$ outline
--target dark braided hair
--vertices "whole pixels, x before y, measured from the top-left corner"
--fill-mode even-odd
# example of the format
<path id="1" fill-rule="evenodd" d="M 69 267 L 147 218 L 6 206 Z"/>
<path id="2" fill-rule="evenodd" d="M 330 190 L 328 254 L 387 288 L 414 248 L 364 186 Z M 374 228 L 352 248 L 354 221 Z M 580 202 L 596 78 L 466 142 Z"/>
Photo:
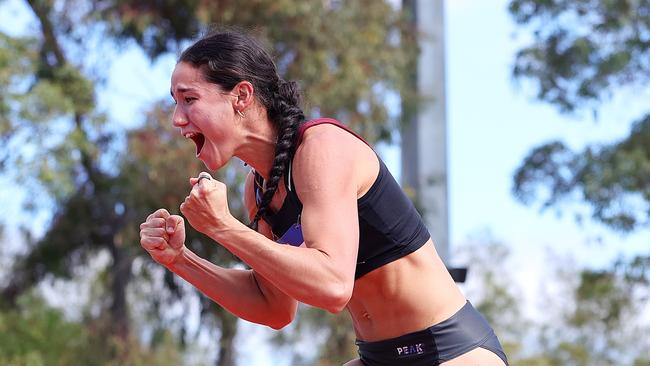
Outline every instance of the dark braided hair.
<path id="1" fill-rule="evenodd" d="M 249 226 L 256 231 L 260 218 L 264 215 L 291 160 L 295 151 L 296 135 L 299 125 L 306 119 L 299 105 L 300 95 L 298 84 L 293 81 L 287 82 L 280 78 L 272 58 L 256 39 L 242 32 L 227 31 L 212 33 L 198 40 L 181 54 L 178 62 L 186 62 L 200 68 L 207 81 L 218 85 L 225 91 L 231 91 L 237 83 L 245 80 L 251 82 L 255 90 L 256 99 L 266 108 L 269 118 L 277 129 L 278 135 L 273 163 L 268 180 L 257 211 Z"/>

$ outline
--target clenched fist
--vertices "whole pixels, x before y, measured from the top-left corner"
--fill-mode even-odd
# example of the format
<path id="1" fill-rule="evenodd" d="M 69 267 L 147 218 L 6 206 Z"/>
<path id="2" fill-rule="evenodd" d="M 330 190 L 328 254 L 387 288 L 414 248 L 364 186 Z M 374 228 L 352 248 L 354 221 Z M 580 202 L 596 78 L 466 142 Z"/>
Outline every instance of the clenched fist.
<path id="1" fill-rule="evenodd" d="M 202 172 L 198 178 L 190 178 L 190 184 L 192 188 L 189 194 L 180 206 L 180 210 L 193 228 L 209 236 L 211 231 L 219 231 L 225 229 L 233 218 L 229 211 L 227 200 L 227 188 L 225 184 L 217 180 L 211 178 L 208 173 Z"/>
<path id="2" fill-rule="evenodd" d="M 140 225 L 140 230 L 141 246 L 148 251 L 154 260 L 159 263 L 166 266 L 170 265 L 182 254 L 185 247 L 185 228 L 183 218 L 177 215 L 171 215 L 166 209 L 159 209 L 147 217 L 146 221 Z"/>

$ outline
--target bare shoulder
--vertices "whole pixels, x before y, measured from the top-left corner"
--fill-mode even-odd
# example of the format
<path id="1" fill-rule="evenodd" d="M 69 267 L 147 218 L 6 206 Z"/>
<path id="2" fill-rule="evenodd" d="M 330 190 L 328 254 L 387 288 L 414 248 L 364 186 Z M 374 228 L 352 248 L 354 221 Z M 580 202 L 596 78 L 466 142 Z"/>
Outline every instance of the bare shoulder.
<path id="1" fill-rule="evenodd" d="M 308 192 L 322 191 L 324 189 L 330 190 L 334 188 L 333 181 L 338 186 L 344 185 L 348 187 L 353 186 L 354 181 L 351 176 L 352 168 L 354 164 L 354 158 L 350 144 L 342 141 L 340 133 L 319 125 L 311 128 L 305 133 L 304 137 L 295 154 L 292 173 L 298 195 L 301 199 L 305 199 L 304 195 Z"/>
<path id="2" fill-rule="evenodd" d="M 327 124 L 310 127 L 305 133 L 294 158 L 294 163 L 296 188 L 299 192 L 304 189 L 314 189 L 319 188 L 326 183 L 330 185 L 346 184 L 355 187 L 358 191 L 362 190 L 368 183 L 372 184 L 377 174 L 379 167 L 378 159 L 373 150 L 363 141 L 351 133 L 338 126 Z"/>
<path id="3" fill-rule="evenodd" d="M 304 133 L 301 143 L 298 148 L 298 151 L 305 150 L 309 150 L 314 148 L 318 150 L 323 149 L 323 150 L 332 149 L 336 151 L 343 151 L 348 150 L 348 152 L 358 144 L 365 145 L 365 143 L 351 133 L 340 127 L 330 124 L 325 123 L 308 128 Z"/>

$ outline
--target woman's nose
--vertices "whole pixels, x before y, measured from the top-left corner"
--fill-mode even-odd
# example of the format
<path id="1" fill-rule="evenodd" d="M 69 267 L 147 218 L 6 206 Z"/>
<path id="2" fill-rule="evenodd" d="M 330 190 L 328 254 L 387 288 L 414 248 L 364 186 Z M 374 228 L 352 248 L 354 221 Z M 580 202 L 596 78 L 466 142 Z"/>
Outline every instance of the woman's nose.
<path id="1" fill-rule="evenodd" d="M 184 113 L 182 112 L 178 106 L 176 106 L 174 110 L 173 116 L 172 118 L 173 126 L 176 127 L 181 127 L 187 125 L 188 123 Z"/>

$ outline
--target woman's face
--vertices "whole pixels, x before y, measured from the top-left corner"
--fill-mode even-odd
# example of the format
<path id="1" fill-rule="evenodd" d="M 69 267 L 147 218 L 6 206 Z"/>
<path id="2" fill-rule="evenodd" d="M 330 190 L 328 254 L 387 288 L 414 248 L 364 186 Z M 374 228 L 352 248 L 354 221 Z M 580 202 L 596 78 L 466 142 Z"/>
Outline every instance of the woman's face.
<path id="1" fill-rule="evenodd" d="M 216 170 L 224 166 L 233 155 L 238 142 L 236 113 L 233 102 L 236 97 L 225 92 L 217 85 L 206 81 L 199 69 L 188 63 L 180 62 L 176 66 L 171 79 L 171 93 L 176 105 L 173 116 L 173 125 L 179 128 L 182 135 L 193 140 L 196 145 L 196 156 L 211 170 Z"/>

